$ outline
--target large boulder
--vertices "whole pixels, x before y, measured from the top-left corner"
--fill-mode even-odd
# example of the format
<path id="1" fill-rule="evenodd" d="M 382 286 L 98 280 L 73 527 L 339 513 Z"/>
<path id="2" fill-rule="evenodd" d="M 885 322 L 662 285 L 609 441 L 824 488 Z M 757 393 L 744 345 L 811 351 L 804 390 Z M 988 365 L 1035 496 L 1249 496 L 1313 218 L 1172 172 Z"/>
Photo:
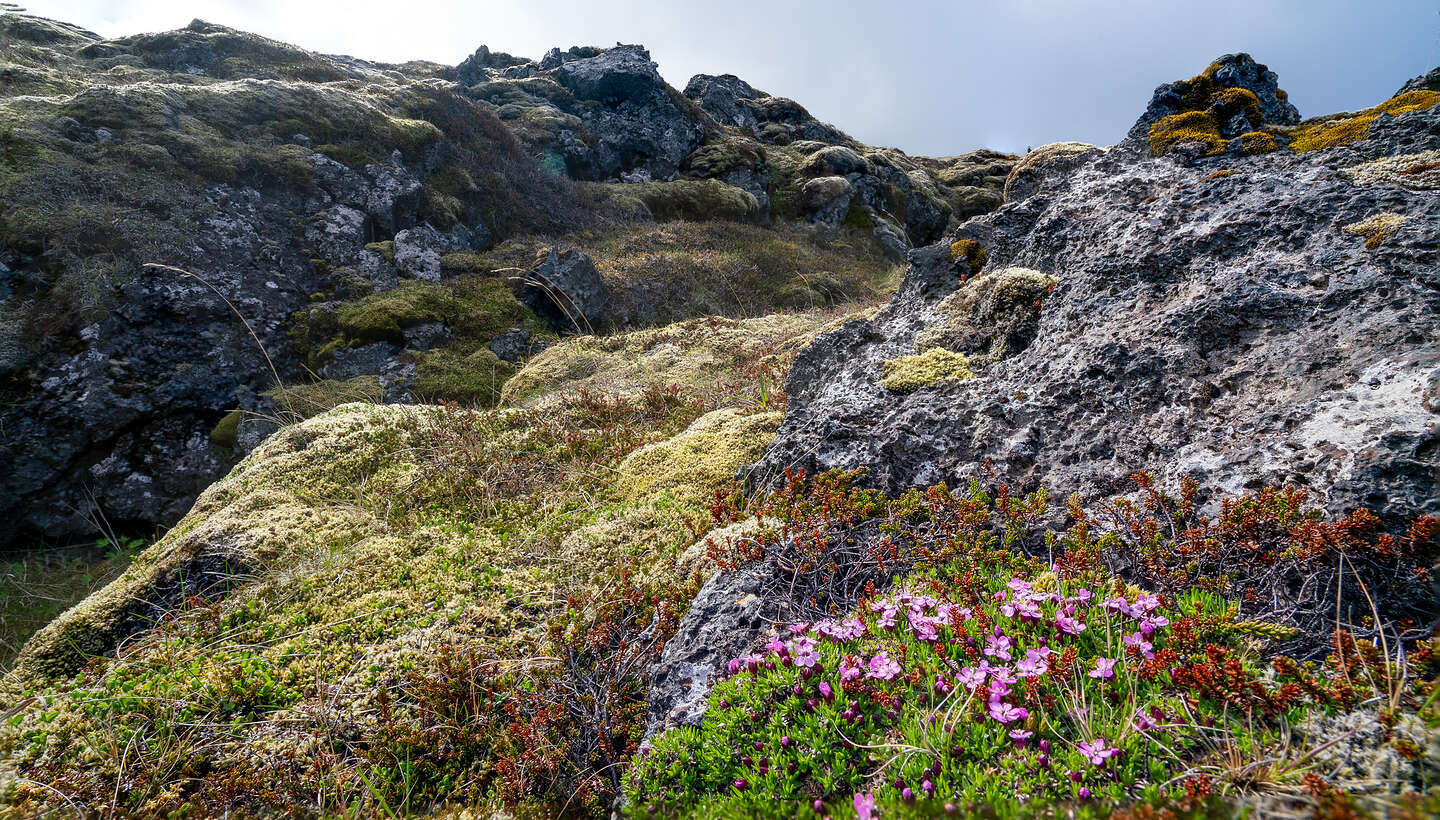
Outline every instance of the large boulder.
<path id="1" fill-rule="evenodd" d="M 973 478 L 1096 498 L 1119 492 L 1130 473 L 1149 469 L 1169 483 L 1185 477 L 1232 494 L 1267 484 L 1298 485 L 1336 515 L 1367 506 L 1393 524 L 1440 509 L 1440 253 L 1440 200 L 1378 174 L 1350 173 L 1367 160 L 1440 148 L 1439 108 L 1377 119 L 1366 138 L 1341 151 L 1224 155 L 1191 162 L 1137 152 L 1078 149 L 1066 162 L 1034 163 L 1029 195 L 966 223 L 938 244 L 912 252 L 910 268 L 895 299 L 873 319 L 857 320 L 821 337 L 799 356 L 789 375 L 787 420 L 755 474 L 777 476 L 785 469 L 869 468 L 867 481 L 890 491 Z M 977 378 L 948 380 L 904 394 L 883 387 L 886 362 L 948 345 L 971 354 Z M 1253 70 L 1230 73 L 1263 92 L 1274 79 L 1246 57 L 1219 63 Z M 1012 278 L 1020 298 L 997 299 L 998 276 Z M 1002 345 L 982 332 L 988 327 L 1011 327 Z"/>
<path id="2" fill-rule="evenodd" d="M 592 333 L 607 326 L 608 293 L 605 282 L 589 256 L 578 250 L 552 247 L 541 251 L 537 256 L 536 262 L 525 278 L 521 294 L 522 301 L 559 333 Z"/>

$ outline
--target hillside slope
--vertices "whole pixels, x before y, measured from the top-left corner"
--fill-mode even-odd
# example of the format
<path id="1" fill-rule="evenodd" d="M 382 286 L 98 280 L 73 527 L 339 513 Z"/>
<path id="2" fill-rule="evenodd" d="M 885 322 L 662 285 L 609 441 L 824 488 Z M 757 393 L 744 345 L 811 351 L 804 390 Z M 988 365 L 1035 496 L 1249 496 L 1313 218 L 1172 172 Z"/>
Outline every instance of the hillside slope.
<path id="1" fill-rule="evenodd" d="M 931 161 L 861 145 L 787 100 L 769 97 L 732 77 L 695 79 L 689 97 L 665 84 L 643 47 L 558 49 L 537 62 L 481 50 L 459 66 L 388 65 L 312 52 L 198 20 L 180 31 L 107 39 L 67 24 L 7 11 L 0 20 L 0 318 L 0 459 L 15 466 L 0 477 L 0 513 L 19 523 L 0 534 L 0 542 L 94 538 L 98 527 L 143 535 L 179 519 L 197 495 L 282 420 L 357 398 L 492 404 L 505 377 L 557 333 L 653 326 L 706 314 L 747 316 L 867 298 L 886 285 L 889 265 L 957 220 L 994 207 L 1013 158 L 989 152 Z M 584 253 L 559 271 L 545 263 L 554 248 Z M 735 107 L 754 112 L 739 121 L 722 118 Z M 276 395 L 277 381 L 306 390 Z"/>

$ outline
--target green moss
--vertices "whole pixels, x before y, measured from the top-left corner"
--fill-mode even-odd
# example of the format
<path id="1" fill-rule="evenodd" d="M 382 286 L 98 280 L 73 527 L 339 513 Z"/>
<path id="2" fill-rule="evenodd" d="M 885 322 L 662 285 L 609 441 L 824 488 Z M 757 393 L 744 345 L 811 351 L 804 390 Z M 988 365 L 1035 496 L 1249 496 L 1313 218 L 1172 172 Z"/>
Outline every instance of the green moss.
<path id="1" fill-rule="evenodd" d="M 967 356 L 941 348 L 933 348 L 918 355 L 904 356 L 885 361 L 882 366 L 884 375 L 881 386 L 897 392 L 907 393 L 945 381 L 956 381 L 974 378 L 975 374 L 970 368 Z"/>
<path id="2" fill-rule="evenodd" d="M 1357 113 L 1336 115 L 1301 123 L 1289 132 L 1289 148 L 1298 153 L 1344 145 L 1363 139 L 1371 123 L 1383 113 L 1398 116 L 1408 112 L 1427 109 L 1440 103 L 1440 93 L 1428 90 L 1416 90 L 1399 95 L 1377 106 Z"/>
<path id="3" fill-rule="evenodd" d="M 1155 156 L 1163 155 L 1176 145 L 1183 143 L 1203 143 L 1206 147 L 1207 155 L 1224 153 L 1226 142 L 1220 132 L 1219 123 L 1210 111 L 1187 111 L 1164 117 L 1152 124 L 1149 134 L 1149 147 Z"/>
<path id="4" fill-rule="evenodd" d="M 963 262 L 969 274 L 973 275 L 979 272 L 987 262 L 987 255 L 980 243 L 973 239 L 960 239 L 950 245 L 950 252 L 952 263 L 958 264 Z"/>
<path id="5" fill-rule="evenodd" d="M 464 251 L 442 254 L 440 262 L 442 271 L 448 274 L 461 274 L 466 273 L 487 274 L 492 272 L 493 266 L 489 257 L 484 254 Z"/>
<path id="6" fill-rule="evenodd" d="M 212 443 L 222 448 L 233 449 L 237 442 L 240 422 L 244 418 L 241 410 L 234 410 L 224 416 L 210 432 L 209 438 Z"/>
<path id="7" fill-rule="evenodd" d="M 369 243 L 365 245 L 365 250 L 380 254 L 388 263 L 394 263 L 395 259 L 395 252 L 393 240 L 383 240 L 385 241 Z"/>
<path id="8" fill-rule="evenodd" d="M 851 197 L 850 203 L 842 224 L 846 228 L 856 230 L 873 230 L 875 224 L 873 218 L 862 202 L 860 197 Z"/>
<path id="9" fill-rule="evenodd" d="M 700 180 L 681 179 L 670 182 L 650 182 L 611 186 L 614 195 L 641 201 L 657 221 L 757 221 L 761 216 L 758 200 L 748 192 L 712 179 Z"/>
<path id="10" fill-rule="evenodd" d="M 1361 221 L 1343 226 L 1342 230 L 1348 234 L 1366 239 L 1366 248 L 1370 250 L 1378 249 L 1383 242 L 1396 234 L 1407 219 L 1405 215 L 1394 213 L 1381 213 Z"/>
<path id="11" fill-rule="evenodd" d="M 420 400 L 428 402 L 448 401 L 471 407 L 492 407 L 498 402 L 503 385 L 517 371 L 515 366 L 501 360 L 486 346 L 468 352 L 464 345 L 437 349 L 418 354 L 419 359 L 414 380 L 414 392 Z"/>
<path id="12" fill-rule="evenodd" d="M 646 390 L 671 385 L 692 389 L 720 383 L 715 398 L 717 402 L 760 391 L 760 382 L 755 373 L 771 372 L 772 384 L 788 367 L 795 354 L 835 321 L 837 317 L 821 312 L 805 314 L 779 314 L 744 320 L 715 317 L 685 321 L 660 328 L 607 337 L 586 336 L 567 339 L 531 358 L 504 386 L 501 403 L 508 406 L 543 406 L 582 392 L 609 394 L 639 394 Z"/>
<path id="13" fill-rule="evenodd" d="M 1440 190 L 1440 150 L 1427 150 L 1414 153 L 1381 158 L 1352 167 L 1343 173 L 1357 184 L 1368 185 L 1387 183 L 1415 190 Z"/>
<path id="14" fill-rule="evenodd" d="M 943 319 L 923 329 L 916 337 L 917 351 L 924 352 L 937 348 L 966 353 L 971 367 L 976 369 L 1009 358 L 1024 349 L 1037 335 L 1042 305 L 1057 282 L 1055 277 L 1024 268 L 1008 268 L 982 274 L 970 280 L 944 299 L 936 308 Z"/>
<path id="15" fill-rule="evenodd" d="M 315 147 L 316 151 L 334 160 L 354 169 L 361 169 L 366 165 L 378 163 L 375 158 L 360 148 L 350 145 L 324 144 Z"/>
<path id="16" fill-rule="evenodd" d="M 1279 147 L 1273 135 L 1265 132 L 1257 131 L 1244 133 L 1238 138 L 1245 153 L 1251 155 L 1262 154 L 1275 151 Z"/>

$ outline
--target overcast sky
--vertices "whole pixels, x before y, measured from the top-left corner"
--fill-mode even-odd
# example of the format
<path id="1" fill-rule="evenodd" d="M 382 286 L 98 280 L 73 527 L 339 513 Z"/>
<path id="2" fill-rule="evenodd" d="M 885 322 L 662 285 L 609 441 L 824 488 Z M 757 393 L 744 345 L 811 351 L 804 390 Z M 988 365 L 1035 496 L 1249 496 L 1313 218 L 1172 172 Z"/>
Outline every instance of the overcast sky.
<path id="1" fill-rule="evenodd" d="M 1195 74 L 1221 53 L 1247 51 L 1274 70 L 1303 116 L 1367 107 L 1388 97 L 1407 79 L 1440 64 L 1440 0 L 948 0 L 808 0 L 501 0 L 348 0 L 342 3 L 292 0 L 20 0 L 30 12 L 74 23 L 108 36 L 181 28 L 194 18 L 248 30 L 314 50 L 395 62 L 420 58 L 454 65 L 480 45 L 538 59 L 551 45 L 644 43 L 669 83 L 682 88 L 693 73 L 734 73 L 767 92 L 792 98 L 862 141 L 938 157 L 984 146 L 1014 151 L 1062 139 L 1111 144 L 1122 137 L 1160 83 Z"/>

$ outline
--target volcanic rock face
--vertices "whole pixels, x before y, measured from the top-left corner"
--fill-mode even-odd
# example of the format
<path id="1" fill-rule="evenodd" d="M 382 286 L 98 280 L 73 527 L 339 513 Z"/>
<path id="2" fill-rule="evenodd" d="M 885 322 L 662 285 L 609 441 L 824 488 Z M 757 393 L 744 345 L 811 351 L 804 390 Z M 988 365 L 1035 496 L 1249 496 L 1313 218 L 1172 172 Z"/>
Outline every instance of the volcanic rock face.
<path id="1" fill-rule="evenodd" d="M 1080 150 L 1065 163 L 1040 167 L 1041 182 L 1031 195 L 963 225 L 944 242 L 911 253 L 911 266 L 896 299 L 873 320 L 855 321 L 821 338 L 798 358 L 789 376 L 790 412 L 756 474 L 777 475 L 784 467 L 870 469 L 867 480 L 889 490 L 971 478 L 1096 497 L 1121 491 L 1126 475 L 1145 468 L 1172 482 L 1184 476 L 1229 492 L 1285 482 L 1312 490 L 1333 513 L 1368 506 L 1394 521 L 1440 508 L 1440 266 L 1440 199 L 1393 183 L 1357 184 L 1345 172 L 1369 159 L 1440 147 L 1440 112 L 1426 109 L 1375 122 L 1366 141 L 1321 152 L 1187 161 L 1124 150 Z M 1033 340 L 964 381 L 943 381 L 909 395 L 880 387 L 884 361 L 920 352 L 928 328 L 958 320 L 945 311 L 975 302 L 948 298 L 983 284 L 954 249 L 972 239 L 988 254 L 987 272 L 1018 266 L 1056 278 L 1054 289 L 1034 302 L 1042 308 Z M 1273 74 L 1253 71 L 1261 92 L 1273 89 Z"/>

